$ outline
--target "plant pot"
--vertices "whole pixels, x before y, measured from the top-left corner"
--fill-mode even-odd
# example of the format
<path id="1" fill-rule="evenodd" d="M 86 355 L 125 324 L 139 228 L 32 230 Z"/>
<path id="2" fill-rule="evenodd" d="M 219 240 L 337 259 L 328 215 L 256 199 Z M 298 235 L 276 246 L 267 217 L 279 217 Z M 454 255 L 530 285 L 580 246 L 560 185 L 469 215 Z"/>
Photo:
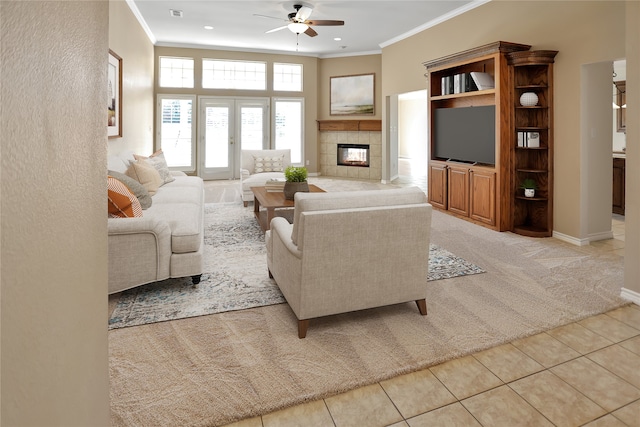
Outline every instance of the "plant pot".
<path id="1" fill-rule="evenodd" d="M 309 192 L 308 181 L 300 182 L 290 182 L 286 181 L 283 190 L 283 192 L 286 200 L 294 200 L 294 194 L 297 192 Z"/>
<path id="2" fill-rule="evenodd" d="M 535 189 L 531 189 L 528 188 L 524 189 L 524 196 L 530 198 L 534 197 L 535 195 Z"/>

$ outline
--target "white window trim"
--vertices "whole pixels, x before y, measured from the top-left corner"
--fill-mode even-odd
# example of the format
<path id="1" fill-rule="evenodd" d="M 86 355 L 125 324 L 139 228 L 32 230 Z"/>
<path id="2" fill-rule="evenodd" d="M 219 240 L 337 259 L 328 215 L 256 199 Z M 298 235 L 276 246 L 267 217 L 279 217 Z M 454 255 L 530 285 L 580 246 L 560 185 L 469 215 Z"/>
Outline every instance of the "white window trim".
<path id="1" fill-rule="evenodd" d="M 156 150 L 161 149 L 161 133 L 163 116 L 163 112 L 161 106 L 161 101 L 164 99 L 169 99 L 192 100 L 191 125 L 191 166 L 187 167 L 170 167 L 169 170 L 182 171 L 187 173 L 193 173 L 196 171 L 197 129 L 197 114 L 198 110 L 197 95 L 157 94 L 156 101 L 156 123 L 155 144 Z"/>

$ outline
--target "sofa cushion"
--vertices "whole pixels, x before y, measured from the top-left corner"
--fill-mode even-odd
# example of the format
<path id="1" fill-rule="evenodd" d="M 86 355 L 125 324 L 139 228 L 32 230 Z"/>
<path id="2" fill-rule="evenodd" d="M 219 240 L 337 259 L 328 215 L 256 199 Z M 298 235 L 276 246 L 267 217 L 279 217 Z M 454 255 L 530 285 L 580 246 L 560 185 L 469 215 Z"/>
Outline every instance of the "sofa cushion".
<path id="1" fill-rule="evenodd" d="M 284 159 L 284 155 L 271 156 L 269 155 L 254 155 L 254 173 L 271 172 L 281 172 L 285 170 L 283 165 Z"/>
<path id="2" fill-rule="evenodd" d="M 162 182 L 160 185 L 163 185 L 174 181 L 174 178 L 169 169 L 164 156 L 162 150 L 158 150 L 149 156 L 148 157 L 134 154 L 135 160 L 144 160 L 153 166 L 158 172 L 161 178 Z"/>
<path id="3" fill-rule="evenodd" d="M 152 199 L 145 187 L 137 181 L 123 173 L 111 170 L 108 170 L 108 175 L 114 177 L 125 185 L 136 197 L 140 203 L 143 210 L 148 209 L 152 203 Z"/>
<path id="4" fill-rule="evenodd" d="M 128 189 L 126 185 L 112 176 L 107 176 L 108 186 L 108 216 L 112 218 L 123 218 L 142 217 L 142 208 L 136 196 Z"/>
<path id="5" fill-rule="evenodd" d="M 140 182 L 147 190 L 152 197 L 156 193 L 162 182 L 159 172 L 150 164 L 143 160 L 138 160 L 133 162 L 125 174 Z"/>

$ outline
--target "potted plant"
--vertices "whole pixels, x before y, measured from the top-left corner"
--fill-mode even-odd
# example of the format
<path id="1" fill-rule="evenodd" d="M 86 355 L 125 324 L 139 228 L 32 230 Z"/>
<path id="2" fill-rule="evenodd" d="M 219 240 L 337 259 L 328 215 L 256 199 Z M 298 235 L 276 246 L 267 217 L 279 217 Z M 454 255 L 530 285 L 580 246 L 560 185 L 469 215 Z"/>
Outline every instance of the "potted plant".
<path id="1" fill-rule="evenodd" d="M 285 169 L 284 173 L 286 181 L 283 190 L 285 199 L 290 200 L 294 200 L 294 194 L 299 191 L 308 192 L 309 190 L 307 179 L 307 171 L 306 167 L 289 166 Z"/>
<path id="2" fill-rule="evenodd" d="M 522 181 L 520 188 L 524 189 L 524 196 L 530 198 L 535 196 L 535 189 L 537 189 L 537 185 L 534 179 L 528 178 Z"/>

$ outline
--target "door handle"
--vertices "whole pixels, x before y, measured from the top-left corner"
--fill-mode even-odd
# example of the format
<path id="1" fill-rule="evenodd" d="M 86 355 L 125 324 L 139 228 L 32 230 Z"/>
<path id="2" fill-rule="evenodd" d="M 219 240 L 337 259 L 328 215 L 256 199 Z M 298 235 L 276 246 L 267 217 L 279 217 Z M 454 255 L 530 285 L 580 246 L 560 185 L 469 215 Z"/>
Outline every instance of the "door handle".
<path id="1" fill-rule="evenodd" d="M 230 145 L 233 145 L 234 143 L 234 138 L 232 137 L 230 137 Z"/>

